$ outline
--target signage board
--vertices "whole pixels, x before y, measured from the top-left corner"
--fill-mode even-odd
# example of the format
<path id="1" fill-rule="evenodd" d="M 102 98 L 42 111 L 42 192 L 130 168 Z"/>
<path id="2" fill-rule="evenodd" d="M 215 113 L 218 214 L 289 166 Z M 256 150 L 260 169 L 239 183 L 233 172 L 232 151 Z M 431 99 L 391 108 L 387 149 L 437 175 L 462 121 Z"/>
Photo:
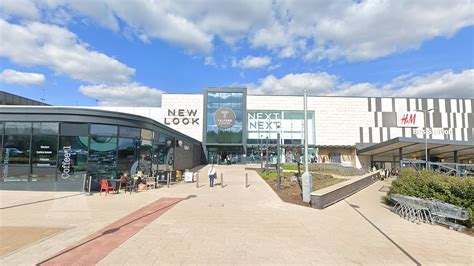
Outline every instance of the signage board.
<path id="1" fill-rule="evenodd" d="M 409 112 L 397 112 L 397 127 L 410 127 L 415 128 L 424 127 L 424 114 L 421 112 L 417 112 L 411 111 Z"/>
<path id="2" fill-rule="evenodd" d="M 230 128 L 235 124 L 236 120 L 236 116 L 235 112 L 231 109 L 227 107 L 221 107 L 215 112 L 214 117 L 214 121 L 218 128 L 220 128 L 225 129 Z"/>

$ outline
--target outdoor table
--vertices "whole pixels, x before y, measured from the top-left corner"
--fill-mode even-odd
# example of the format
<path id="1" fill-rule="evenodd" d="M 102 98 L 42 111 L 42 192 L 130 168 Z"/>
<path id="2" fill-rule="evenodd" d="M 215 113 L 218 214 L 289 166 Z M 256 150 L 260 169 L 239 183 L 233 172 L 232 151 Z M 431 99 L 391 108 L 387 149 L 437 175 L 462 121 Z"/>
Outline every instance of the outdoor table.
<path id="1" fill-rule="evenodd" d="M 120 186 L 121 180 L 122 179 L 109 179 L 109 180 L 111 184 L 114 188 L 117 194 L 119 193 Z"/>

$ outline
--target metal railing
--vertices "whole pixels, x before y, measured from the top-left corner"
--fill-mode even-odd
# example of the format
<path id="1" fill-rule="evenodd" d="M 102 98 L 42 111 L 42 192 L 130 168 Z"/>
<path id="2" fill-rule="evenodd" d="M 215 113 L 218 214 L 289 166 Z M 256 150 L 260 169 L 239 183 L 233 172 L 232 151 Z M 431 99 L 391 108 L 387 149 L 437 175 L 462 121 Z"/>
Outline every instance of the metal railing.
<path id="1" fill-rule="evenodd" d="M 455 223 L 457 220 L 464 221 L 469 219 L 467 210 L 458 206 L 437 200 L 420 199 L 416 197 L 394 194 L 391 197 L 396 203 L 392 210 L 401 217 L 410 221 L 419 223 L 442 224 L 446 225 L 450 228 L 460 231 L 464 230 L 465 226 Z"/>

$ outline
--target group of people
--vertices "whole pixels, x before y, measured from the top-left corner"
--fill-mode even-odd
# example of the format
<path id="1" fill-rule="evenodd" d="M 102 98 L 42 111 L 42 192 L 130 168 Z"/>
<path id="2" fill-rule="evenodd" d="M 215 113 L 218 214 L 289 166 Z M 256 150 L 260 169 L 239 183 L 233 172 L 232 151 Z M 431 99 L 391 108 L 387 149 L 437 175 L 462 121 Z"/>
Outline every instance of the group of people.
<path id="1" fill-rule="evenodd" d="M 382 180 L 386 179 L 392 176 L 398 176 L 398 170 L 390 169 L 391 170 L 387 169 L 383 169 L 382 171 L 383 177 L 382 175 Z"/>
<path id="2" fill-rule="evenodd" d="M 121 177 L 120 180 L 121 178 L 120 184 L 121 182 L 121 187 L 126 187 L 131 178 L 134 178 L 135 180 L 135 185 L 144 184 L 145 184 L 144 175 L 142 171 L 138 171 L 136 176 L 134 177 L 129 177 L 129 172 L 127 171 L 125 171 Z"/>

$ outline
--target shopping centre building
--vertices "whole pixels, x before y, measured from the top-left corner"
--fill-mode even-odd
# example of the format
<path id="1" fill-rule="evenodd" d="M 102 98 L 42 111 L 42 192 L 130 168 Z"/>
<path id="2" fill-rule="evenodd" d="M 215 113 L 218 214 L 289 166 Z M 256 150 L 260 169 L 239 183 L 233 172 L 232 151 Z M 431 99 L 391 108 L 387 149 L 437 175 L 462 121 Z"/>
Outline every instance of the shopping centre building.
<path id="1" fill-rule="evenodd" d="M 75 173 L 86 172 L 94 176 L 115 175 L 139 168 L 146 168 L 147 172 L 183 170 L 206 162 L 259 163 L 264 158 L 275 164 L 277 148 L 281 148 L 281 162 L 303 162 L 304 132 L 304 96 L 249 95 L 245 88 L 205 88 L 202 94 L 163 94 L 157 107 L 34 107 L 28 106 L 0 107 L 0 132 L 2 136 L 2 166 L 3 180 L 39 181 L 45 179 L 57 185 L 63 182 L 65 147 L 77 147 L 75 151 L 69 151 L 71 160 L 70 167 Z M 441 99 L 419 98 L 315 96 L 309 95 L 307 101 L 309 161 L 313 163 L 330 163 L 367 169 L 373 166 L 399 169 L 402 159 L 425 159 L 426 151 L 430 161 L 450 163 L 472 164 L 474 160 L 474 99 Z M 44 144 L 43 135 L 53 136 L 49 144 Z M 51 153 L 49 158 L 42 158 L 42 148 Z M 16 168 L 21 169 L 21 174 L 13 174 Z M 82 123 L 82 131 L 73 129 Z M 55 133 L 40 133 L 50 131 L 52 126 Z"/>

